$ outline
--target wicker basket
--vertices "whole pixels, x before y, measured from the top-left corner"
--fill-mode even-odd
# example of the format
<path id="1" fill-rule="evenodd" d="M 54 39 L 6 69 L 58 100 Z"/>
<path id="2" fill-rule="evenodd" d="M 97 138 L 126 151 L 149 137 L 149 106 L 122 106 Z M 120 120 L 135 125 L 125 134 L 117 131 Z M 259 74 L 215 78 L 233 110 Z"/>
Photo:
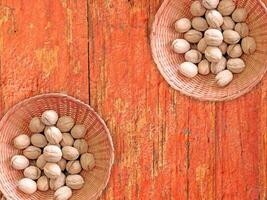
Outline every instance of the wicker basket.
<path id="1" fill-rule="evenodd" d="M 247 21 L 251 30 L 249 34 L 255 38 L 257 45 L 257 50 L 252 56 L 244 55 L 242 57 L 245 61 L 247 66 L 245 71 L 242 73 L 234 76 L 234 80 L 226 88 L 219 88 L 215 82 L 215 76 L 211 74 L 207 76 L 198 75 L 196 78 L 190 79 L 183 76 L 178 72 L 178 67 L 180 63 L 184 62 L 184 54 L 178 55 L 171 50 L 171 42 L 177 38 L 181 38 L 184 36 L 176 32 L 175 33 L 174 24 L 177 19 L 184 17 L 193 18 L 189 10 L 192 0 L 165 0 L 156 15 L 151 34 L 151 46 L 154 60 L 159 70 L 165 79 L 173 88 L 182 92 L 183 94 L 194 97 L 200 100 L 221 101 L 233 99 L 238 97 L 248 92 L 259 83 L 267 70 L 267 12 L 266 5 L 259 0 L 236 0 L 237 6 L 246 8 L 249 13 Z"/>
<path id="2" fill-rule="evenodd" d="M 43 199 L 52 200 L 54 192 L 53 191 L 45 192 L 38 191 L 32 195 L 26 195 L 18 190 L 16 186 L 18 180 L 23 177 L 23 172 L 15 170 L 11 167 L 10 162 L 11 157 L 16 154 L 20 154 L 21 150 L 16 150 L 13 146 L 13 138 L 20 134 L 24 133 L 29 135 L 31 134 L 28 128 L 28 125 L 31 118 L 35 116 L 40 116 L 42 112 L 48 109 L 53 109 L 57 111 L 60 116 L 65 115 L 73 117 L 76 121 L 76 122 L 84 124 L 88 130 L 85 138 L 88 142 L 89 146 L 89 151 L 94 154 L 96 162 L 96 166 L 92 171 L 86 172 L 82 172 L 82 175 L 85 179 L 85 184 L 82 190 L 73 191 L 73 195 L 71 199 L 76 200 L 92 200 L 98 198 L 107 184 L 114 158 L 114 151 L 111 136 L 103 120 L 86 104 L 69 96 L 61 94 L 45 94 L 28 99 L 11 108 L 3 118 L 0 123 L 0 139 L 1 143 L 0 148 L 0 188 L 6 198 L 14 200 L 38 200 Z"/>

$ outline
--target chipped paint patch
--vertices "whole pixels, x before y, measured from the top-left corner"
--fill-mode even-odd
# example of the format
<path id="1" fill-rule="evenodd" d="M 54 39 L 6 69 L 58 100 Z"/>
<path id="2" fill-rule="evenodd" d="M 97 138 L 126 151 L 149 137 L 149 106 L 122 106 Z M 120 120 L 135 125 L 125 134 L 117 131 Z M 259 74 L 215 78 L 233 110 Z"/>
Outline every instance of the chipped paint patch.
<path id="1" fill-rule="evenodd" d="M 35 50 L 35 57 L 39 63 L 42 67 L 42 72 L 43 72 L 45 77 L 49 77 L 50 75 L 55 69 L 58 64 L 58 53 L 59 49 L 60 48 L 56 47 L 51 49 L 43 48 Z"/>
<path id="2" fill-rule="evenodd" d="M 72 29 L 73 25 L 72 23 L 73 17 L 72 10 L 68 8 L 66 9 L 67 15 L 67 30 L 66 28 L 67 43 L 68 45 L 72 44 L 73 39 L 73 35 L 72 33 L 73 27 Z"/>

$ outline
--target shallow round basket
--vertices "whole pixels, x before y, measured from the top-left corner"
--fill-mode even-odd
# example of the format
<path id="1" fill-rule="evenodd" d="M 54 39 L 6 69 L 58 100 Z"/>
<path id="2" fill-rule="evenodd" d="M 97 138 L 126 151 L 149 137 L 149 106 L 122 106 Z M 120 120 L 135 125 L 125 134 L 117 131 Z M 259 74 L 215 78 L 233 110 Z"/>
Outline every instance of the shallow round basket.
<path id="1" fill-rule="evenodd" d="M 52 200 L 53 198 L 54 191 L 42 192 L 38 191 L 32 195 L 26 195 L 18 190 L 16 184 L 23 176 L 23 172 L 15 170 L 10 166 L 10 160 L 13 155 L 22 153 L 22 151 L 18 150 L 13 147 L 13 139 L 20 134 L 24 133 L 30 135 L 32 134 L 28 128 L 29 123 L 31 118 L 35 116 L 40 116 L 43 111 L 50 109 L 56 110 L 60 116 L 67 115 L 75 119 L 76 123 L 80 123 L 86 125 L 87 131 L 85 138 L 88 142 L 89 146 L 89 151 L 95 156 L 96 166 L 92 171 L 84 172 L 81 174 L 85 180 L 85 186 L 80 190 L 73 190 L 72 200 L 93 200 L 98 198 L 107 184 L 110 176 L 110 173 L 114 158 L 114 151 L 111 136 L 104 122 L 92 108 L 86 104 L 72 97 L 62 94 L 45 94 L 28 99 L 11 108 L 2 119 L 0 123 L 0 139 L 1 143 L 0 148 L 0 188 L 6 198 L 12 200 L 40 200 L 44 199 L 48 200 Z"/>
<path id="2" fill-rule="evenodd" d="M 266 5 L 259 0 L 236 0 L 237 7 L 245 7 L 249 14 L 247 20 L 250 30 L 250 35 L 255 38 L 257 45 L 257 51 L 252 55 L 244 55 L 241 57 L 245 60 L 247 67 L 243 73 L 234 75 L 234 80 L 229 85 L 224 88 L 221 88 L 216 85 L 215 76 L 211 74 L 207 76 L 199 75 L 192 79 L 186 78 L 178 72 L 178 66 L 185 61 L 184 58 L 184 54 L 177 54 L 172 51 L 171 45 L 173 41 L 178 38 L 183 38 L 183 35 L 176 32 L 174 28 L 174 24 L 177 19 L 185 17 L 192 18 L 190 11 L 190 6 L 194 0 L 165 0 L 156 15 L 151 34 L 151 47 L 154 60 L 159 70 L 165 79 L 173 88 L 182 92 L 183 94 L 194 97 L 200 100 L 221 101 L 230 100 L 238 97 L 250 91 L 263 77 L 267 69 L 267 13 Z"/>

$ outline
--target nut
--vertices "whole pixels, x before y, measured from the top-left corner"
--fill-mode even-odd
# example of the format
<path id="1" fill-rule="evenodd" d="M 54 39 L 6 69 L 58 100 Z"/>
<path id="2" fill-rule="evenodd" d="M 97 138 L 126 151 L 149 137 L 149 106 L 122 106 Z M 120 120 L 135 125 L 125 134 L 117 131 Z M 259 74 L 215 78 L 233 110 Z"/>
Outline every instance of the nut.
<path id="1" fill-rule="evenodd" d="M 218 6 L 218 10 L 223 16 L 227 16 L 232 14 L 236 7 L 235 2 L 234 2 L 231 0 L 224 0 L 220 1 L 220 2 Z"/>
<path id="2" fill-rule="evenodd" d="M 226 54 L 228 46 L 224 41 L 219 47 L 219 48 L 224 56 L 225 53 Z"/>
<path id="3" fill-rule="evenodd" d="M 69 146 L 66 146 L 62 148 L 63 158 L 67 160 L 75 160 L 79 157 L 79 153 L 77 149 L 73 147 Z"/>
<path id="4" fill-rule="evenodd" d="M 38 179 L 41 175 L 41 170 L 38 168 L 34 166 L 30 166 L 26 168 L 25 167 L 23 174 L 24 172 L 24 176 L 27 178 L 31 178 L 30 179 L 34 180 Z"/>
<path id="5" fill-rule="evenodd" d="M 66 160 L 62 158 L 61 160 L 57 162 L 57 163 L 63 172 L 65 170 L 67 161 Z"/>
<path id="6" fill-rule="evenodd" d="M 246 10 L 247 9 L 241 8 L 237 8 L 232 14 L 232 18 L 235 22 L 239 23 L 240 22 L 245 22 L 247 18 L 248 14 Z"/>
<path id="7" fill-rule="evenodd" d="M 220 27 L 223 23 L 224 22 L 223 19 L 222 15 L 217 11 L 215 10 L 208 10 L 205 15 L 207 22 L 210 26 L 210 27 L 215 28 L 220 28 Z"/>
<path id="8" fill-rule="evenodd" d="M 205 39 L 203 38 L 198 42 L 197 49 L 197 50 L 201 52 L 202 53 L 204 53 L 206 48 L 207 48 L 208 45 L 207 44 Z"/>
<path id="9" fill-rule="evenodd" d="M 44 125 L 39 117 L 35 117 L 31 119 L 29 126 L 30 131 L 34 133 L 39 133 L 43 132 L 43 131 L 45 127 L 45 125 Z"/>
<path id="10" fill-rule="evenodd" d="M 227 54 L 232 58 L 239 58 L 243 53 L 242 49 L 240 44 L 232 44 L 234 45 L 229 45 L 227 50 Z"/>
<path id="11" fill-rule="evenodd" d="M 218 46 L 222 44 L 223 40 L 223 36 L 221 32 L 222 31 L 220 31 L 216 29 L 210 29 L 206 31 L 204 35 L 205 40 L 207 44 L 207 45 L 212 46 Z"/>
<path id="12" fill-rule="evenodd" d="M 219 4 L 219 0 L 202 0 L 202 4 L 205 8 L 209 9 L 213 9 L 217 8 L 218 4 Z"/>
<path id="13" fill-rule="evenodd" d="M 76 161 L 68 161 L 67 166 L 66 164 L 66 169 L 69 174 L 77 174 L 81 172 L 82 168 L 80 163 L 79 160 L 74 160 Z"/>
<path id="14" fill-rule="evenodd" d="M 190 11 L 193 16 L 199 17 L 204 15 L 206 11 L 206 8 L 202 5 L 200 1 L 195 1 L 191 4 Z"/>
<path id="15" fill-rule="evenodd" d="M 28 178 L 25 178 L 21 179 L 18 183 L 18 188 L 23 192 L 26 194 L 34 194 L 32 193 L 36 192 L 37 188 L 37 186 L 36 182 Z"/>
<path id="16" fill-rule="evenodd" d="M 19 149 L 23 149 L 27 148 L 30 144 L 30 140 L 29 136 L 25 134 L 22 134 L 14 138 L 13 145 L 14 143 L 15 148 Z"/>
<path id="17" fill-rule="evenodd" d="M 194 30 L 195 29 L 192 29 L 190 30 L 184 34 L 184 36 L 185 40 L 186 40 L 191 43 L 197 43 L 201 40 L 203 36 L 202 32 Z"/>
<path id="18" fill-rule="evenodd" d="M 187 18 L 183 18 L 178 20 L 175 22 L 175 30 L 179 33 L 184 33 L 191 29 L 191 21 Z"/>
<path id="19" fill-rule="evenodd" d="M 63 133 L 62 136 L 62 140 L 60 144 L 62 147 L 67 146 L 72 146 L 74 142 L 74 140 L 70 133 Z"/>
<path id="20" fill-rule="evenodd" d="M 47 141 L 45 136 L 43 134 L 37 133 L 35 135 L 34 133 L 31 137 L 31 142 L 33 146 L 34 144 L 34 146 L 42 148 L 46 146 L 47 145 Z"/>
<path id="21" fill-rule="evenodd" d="M 208 75 L 210 72 L 210 62 L 209 64 L 208 60 L 205 59 L 201 61 L 198 65 L 198 73 L 204 75 Z"/>
<path id="22" fill-rule="evenodd" d="M 56 111 L 52 110 L 48 110 L 44 112 L 43 113 L 41 117 L 41 120 L 44 124 L 49 126 L 54 125 L 55 125 L 58 119 L 58 115 Z"/>
<path id="23" fill-rule="evenodd" d="M 78 175 L 68 175 L 66 178 L 66 185 L 72 189 L 80 189 L 82 188 L 84 184 L 84 180 L 82 176 Z"/>
<path id="24" fill-rule="evenodd" d="M 192 26 L 195 30 L 200 31 L 204 31 L 208 29 L 208 26 L 207 22 L 204 18 L 200 17 L 194 17 L 192 20 Z"/>
<path id="25" fill-rule="evenodd" d="M 213 74 L 217 74 L 222 71 L 226 68 L 226 58 L 224 57 L 222 57 L 220 61 L 216 63 L 211 63 L 211 71 Z"/>
<path id="26" fill-rule="evenodd" d="M 46 161 L 49 162 L 55 163 L 61 160 L 62 156 L 62 152 L 60 148 L 58 146 L 54 145 L 49 145 L 45 147 L 43 151 L 43 154 Z"/>
<path id="27" fill-rule="evenodd" d="M 66 177 L 64 173 L 61 173 L 60 176 L 59 176 L 55 179 L 50 179 L 50 189 L 52 190 L 56 190 L 61 187 L 65 185 L 65 179 Z"/>
<path id="28" fill-rule="evenodd" d="M 208 61 L 213 62 L 218 62 L 220 61 L 222 57 L 222 53 L 220 49 L 217 47 L 208 46 L 205 51 L 205 57 L 206 57 Z"/>
<path id="29" fill-rule="evenodd" d="M 22 170 L 29 166 L 29 161 L 25 156 L 21 155 L 16 155 L 12 157 L 11 160 L 11 164 L 13 168 L 18 170 Z"/>
<path id="30" fill-rule="evenodd" d="M 72 137 L 76 139 L 81 138 L 83 138 L 84 137 L 86 133 L 86 129 L 84 125 L 80 125 L 78 124 L 76 125 L 72 128 L 71 133 Z"/>
<path id="31" fill-rule="evenodd" d="M 72 195 L 72 191 L 69 187 L 65 186 L 62 187 L 56 190 L 56 192 L 54 194 L 54 199 L 57 200 L 66 200 L 70 199 Z"/>
<path id="32" fill-rule="evenodd" d="M 45 176 L 41 176 L 37 181 L 37 187 L 39 191 L 48 191 L 49 189 L 49 185 L 48 178 Z"/>
<path id="33" fill-rule="evenodd" d="M 23 152 L 23 155 L 29 159 L 37 159 L 41 154 L 41 149 L 37 147 L 33 146 L 31 146 L 27 147 Z"/>
<path id="34" fill-rule="evenodd" d="M 88 145 L 85 139 L 79 139 L 75 140 L 75 141 L 73 146 L 78 150 L 80 155 L 84 153 L 87 153 L 88 149 Z"/>
<path id="35" fill-rule="evenodd" d="M 191 78 L 195 77 L 198 73 L 198 69 L 196 65 L 190 62 L 185 62 L 181 64 L 180 64 L 178 69 L 181 74 L 189 78 Z"/>
<path id="36" fill-rule="evenodd" d="M 222 30 L 233 30 L 235 27 L 235 23 L 232 19 L 231 17 L 227 16 L 225 17 L 223 17 L 223 22 L 222 27 L 221 25 Z"/>
<path id="37" fill-rule="evenodd" d="M 237 44 L 240 40 L 241 38 L 238 32 L 231 30 L 225 30 L 223 33 L 224 41 L 229 44 Z"/>
<path id="38" fill-rule="evenodd" d="M 86 154 L 82 154 L 80 160 L 82 168 L 87 171 L 88 170 L 92 170 L 95 166 L 95 160 L 93 154 L 89 153 L 84 153 Z"/>
<path id="39" fill-rule="evenodd" d="M 250 37 L 246 37 L 242 39 L 241 45 L 243 50 L 245 54 L 253 54 L 256 50 L 257 47 L 256 42 L 254 39 L 255 38 Z"/>
<path id="40" fill-rule="evenodd" d="M 62 134 L 58 128 L 54 126 L 48 126 L 50 127 L 46 127 L 44 131 L 44 133 L 47 139 L 50 144 L 59 144 L 61 142 L 62 138 Z"/>
<path id="41" fill-rule="evenodd" d="M 61 170 L 59 166 L 55 163 L 46 163 L 46 165 L 44 167 L 44 172 L 47 177 L 53 179 L 55 179 L 61 174 Z"/>
<path id="42" fill-rule="evenodd" d="M 46 163 L 47 163 L 43 154 L 41 155 L 40 155 L 36 161 L 36 165 L 39 169 L 43 170 L 44 167 Z"/>
<path id="43" fill-rule="evenodd" d="M 221 87 L 225 87 L 227 85 L 233 80 L 233 76 L 232 72 L 228 70 L 225 70 L 217 74 L 217 76 L 215 78 L 217 85 Z"/>
<path id="44" fill-rule="evenodd" d="M 245 23 L 237 23 L 235 26 L 235 31 L 239 33 L 239 35 L 243 38 L 248 36 L 249 34 L 249 28 L 247 24 Z"/>
<path id="45" fill-rule="evenodd" d="M 189 51 L 185 53 L 185 60 L 189 62 L 195 63 L 199 63 L 202 59 L 202 55 L 199 51 L 195 50 L 189 50 Z"/>
<path id="46" fill-rule="evenodd" d="M 173 47 L 174 52 L 179 53 L 179 54 L 187 52 L 189 49 L 190 51 L 190 45 L 186 40 L 182 39 L 178 39 L 174 40 L 172 44 L 172 49 Z"/>
<path id="47" fill-rule="evenodd" d="M 229 59 L 227 62 L 227 69 L 231 71 L 233 73 L 239 73 L 243 72 L 245 68 L 245 64 L 243 60 L 239 58 L 235 58 L 233 59 Z"/>
<path id="48" fill-rule="evenodd" d="M 69 132 L 74 125 L 75 123 L 72 117 L 68 116 L 63 116 L 59 118 L 57 122 L 57 129 L 58 127 L 60 131 L 63 132 Z"/>

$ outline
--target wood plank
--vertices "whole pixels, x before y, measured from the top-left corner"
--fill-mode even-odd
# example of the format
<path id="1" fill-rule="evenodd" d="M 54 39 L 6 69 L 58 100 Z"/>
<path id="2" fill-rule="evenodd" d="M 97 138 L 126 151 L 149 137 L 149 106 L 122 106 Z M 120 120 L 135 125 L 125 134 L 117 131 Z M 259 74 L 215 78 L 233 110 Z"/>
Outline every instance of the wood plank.
<path id="1" fill-rule="evenodd" d="M 198 102 L 182 95 L 170 88 L 160 75 L 152 59 L 148 40 L 150 27 L 157 9 L 161 2 L 155 0 L 127 1 L 116 0 L 112 1 L 97 1 L 89 0 L 90 78 L 91 104 L 107 121 L 114 140 L 116 158 L 109 186 L 101 199 L 197 199 L 209 199 L 215 196 L 214 172 L 215 160 L 215 127 L 214 123 L 215 117 L 215 104 Z"/>
<path id="2" fill-rule="evenodd" d="M 0 115 L 2 115 L 14 104 L 30 96 L 48 92 L 63 92 L 77 97 L 87 102 L 89 101 L 88 82 L 88 58 L 87 7 L 86 2 L 65 0 L 59 1 L 48 0 L 44 1 L 40 0 L 34 1 L 18 0 L 20 1 L 2 0 L 0 8 L 0 32 L 1 88 L 1 94 Z"/>

